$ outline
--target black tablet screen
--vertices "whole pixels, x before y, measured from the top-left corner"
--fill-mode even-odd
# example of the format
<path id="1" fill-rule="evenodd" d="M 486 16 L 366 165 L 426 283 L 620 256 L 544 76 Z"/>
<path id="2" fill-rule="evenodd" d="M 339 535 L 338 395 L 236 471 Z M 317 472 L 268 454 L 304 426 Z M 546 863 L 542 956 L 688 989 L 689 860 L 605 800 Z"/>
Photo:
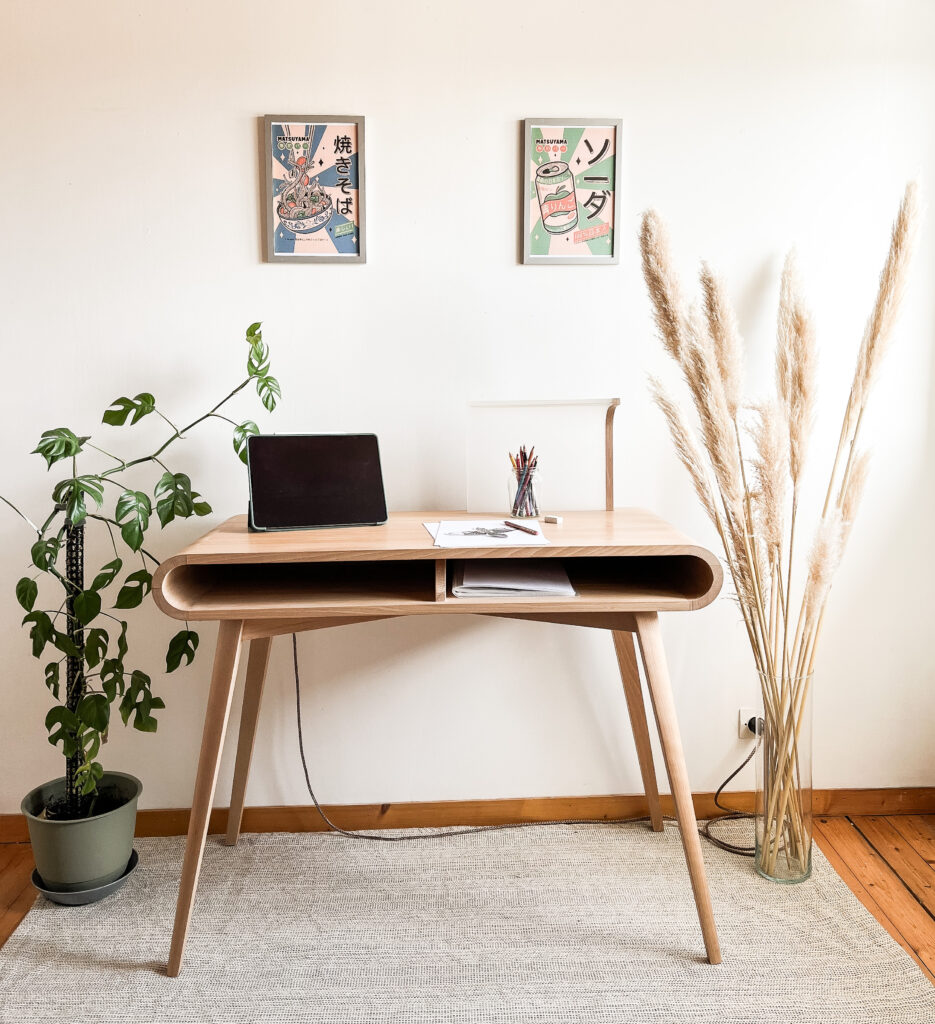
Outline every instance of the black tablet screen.
<path id="1" fill-rule="evenodd" d="M 377 439 L 373 434 L 352 435 L 259 435 L 248 438 L 248 464 L 253 526 L 258 529 L 284 529 L 310 527 L 372 524 L 385 522 L 387 517 Z"/>

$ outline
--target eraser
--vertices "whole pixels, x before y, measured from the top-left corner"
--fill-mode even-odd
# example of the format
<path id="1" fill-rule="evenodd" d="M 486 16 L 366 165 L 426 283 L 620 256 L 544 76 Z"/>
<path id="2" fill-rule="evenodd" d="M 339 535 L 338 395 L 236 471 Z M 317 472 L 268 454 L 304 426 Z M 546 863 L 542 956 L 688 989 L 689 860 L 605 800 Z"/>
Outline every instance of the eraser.
<path id="1" fill-rule="evenodd" d="M 561 516 L 549 515 L 544 516 L 544 521 L 547 523 L 561 525 L 563 521 L 563 517 Z"/>

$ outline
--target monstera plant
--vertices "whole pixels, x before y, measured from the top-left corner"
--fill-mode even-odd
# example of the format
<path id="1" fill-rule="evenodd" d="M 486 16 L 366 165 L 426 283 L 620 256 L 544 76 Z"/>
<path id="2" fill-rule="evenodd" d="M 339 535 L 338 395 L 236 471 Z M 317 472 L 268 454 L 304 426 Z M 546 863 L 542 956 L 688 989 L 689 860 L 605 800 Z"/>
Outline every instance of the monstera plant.
<path id="1" fill-rule="evenodd" d="M 169 436 L 150 453 L 131 458 L 111 453 L 111 443 L 61 427 L 44 431 L 35 449 L 50 470 L 63 468 L 67 471 L 51 488 L 51 508 L 44 519 L 34 521 L 4 496 L 0 496 L 36 533 L 29 550 L 30 570 L 16 584 L 16 599 L 23 608 L 33 657 L 44 661 L 43 678 L 54 702 L 45 719 L 49 742 L 60 747 L 65 760 L 64 778 L 37 788 L 23 802 L 41 878 L 50 889 L 88 885 L 113 871 L 66 879 L 54 863 L 43 873 L 34 822 L 71 822 L 106 816 L 133 798 L 133 818 L 140 783 L 120 773 L 105 773 L 99 757 L 116 709 L 123 723 L 143 732 L 157 731 L 156 712 L 166 705 L 153 691 L 151 676 L 131 658 L 126 612 L 141 605 L 151 590 L 153 572 L 159 562 L 144 544 L 156 518 L 163 530 L 176 520 L 207 515 L 212 510 L 186 474 L 171 468 L 172 447 L 208 420 L 223 420 L 233 427 L 233 451 L 246 463 L 246 438 L 259 432 L 253 420 L 234 421 L 219 410 L 252 383 L 265 409 L 273 411 L 281 394 L 279 382 L 270 374 L 269 352 L 258 322 L 245 331 L 248 349 L 245 378 L 212 408 L 183 427 L 177 426 L 150 392 L 115 399 L 102 417 L 109 427 L 130 428 L 149 415 L 164 419 Z M 169 639 L 165 667 L 167 673 L 193 661 L 198 645 L 198 634 L 187 627 Z M 85 572 L 85 531 L 93 526 L 105 532 L 110 558 L 94 574 Z M 137 488 L 142 467 L 155 471 L 152 491 Z M 92 454 L 100 469 L 88 472 L 78 463 Z M 120 777 L 108 785 L 108 774 Z"/>

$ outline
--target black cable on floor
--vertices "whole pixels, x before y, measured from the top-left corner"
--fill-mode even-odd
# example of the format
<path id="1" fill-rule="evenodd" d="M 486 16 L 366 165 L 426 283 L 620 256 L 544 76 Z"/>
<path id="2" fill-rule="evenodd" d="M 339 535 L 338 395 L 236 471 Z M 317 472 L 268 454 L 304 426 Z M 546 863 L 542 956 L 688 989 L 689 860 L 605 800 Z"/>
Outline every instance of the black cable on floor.
<path id="1" fill-rule="evenodd" d="M 714 836 L 710 831 L 711 826 L 723 822 L 733 820 L 756 819 L 754 814 L 727 807 L 720 802 L 720 796 L 724 789 L 751 761 L 759 748 L 762 738 L 762 719 L 757 719 L 756 740 L 755 746 L 741 763 L 721 784 L 715 792 L 714 805 L 726 813 L 705 821 L 700 829 L 700 833 L 712 843 L 725 851 L 738 855 L 751 857 L 755 855 L 756 846 L 740 846 Z"/>
<path id="2" fill-rule="evenodd" d="M 554 825 L 605 824 L 633 824 L 650 821 L 649 817 L 610 819 L 567 819 L 539 822 L 527 822 L 457 828 L 438 829 L 431 832 L 412 835 L 389 836 L 343 829 L 330 820 L 320 804 L 312 786 L 305 752 L 302 723 L 301 694 L 297 645 L 297 635 L 292 633 L 293 660 L 299 749 L 307 790 L 319 815 L 332 832 L 345 837 L 375 841 L 412 841 L 455 837 L 493 831 Z M 741 848 L 734 848 L 709 834 L 706 822 L 700 833 L 717 845 L 732 852 L 746 852 Z M 718 789 L 715 799 L 716 804 L 722 788 L 749 762 L 752 752 L 741 766 Z M 677 821 L 669 816 L 663 816 L 665 821 Z M 712 820 L 717 821 L 724 820 L 725 816 Z M 730 812 L 737 815 L 743 812 Z"/>

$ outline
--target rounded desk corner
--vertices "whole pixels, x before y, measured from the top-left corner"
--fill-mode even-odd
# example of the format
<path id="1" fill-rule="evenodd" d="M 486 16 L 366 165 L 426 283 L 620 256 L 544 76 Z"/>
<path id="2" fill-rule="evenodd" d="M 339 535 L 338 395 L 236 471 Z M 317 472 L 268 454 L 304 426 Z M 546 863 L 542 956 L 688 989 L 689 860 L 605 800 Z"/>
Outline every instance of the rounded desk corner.
<path id="1" fill-rule="evenodd" d="M 165 614 L 176 619 L 185 619 L 188 608 L 181 604 L 181 595 L 176 592 L 175 581 L 171 578 L 174 571 L 187 564 L 187 557 L 181 553 L 162 561 L 153 576 L 152 589 L 152 595 L 157 608 Z"/>
<path id="2" fill-rule="evenodd" d="M 720 561 L 715 554 L 706 548 L 697 545 L 691 547 L 686 553 L 697 558 L 707 566 L 711 574 L 711 580 L 706 590 L 694 598 L 691 604 L 691 610 L 699 610 L 711 604 L 721 592 L 724 581 L 724 572 Z"/>

